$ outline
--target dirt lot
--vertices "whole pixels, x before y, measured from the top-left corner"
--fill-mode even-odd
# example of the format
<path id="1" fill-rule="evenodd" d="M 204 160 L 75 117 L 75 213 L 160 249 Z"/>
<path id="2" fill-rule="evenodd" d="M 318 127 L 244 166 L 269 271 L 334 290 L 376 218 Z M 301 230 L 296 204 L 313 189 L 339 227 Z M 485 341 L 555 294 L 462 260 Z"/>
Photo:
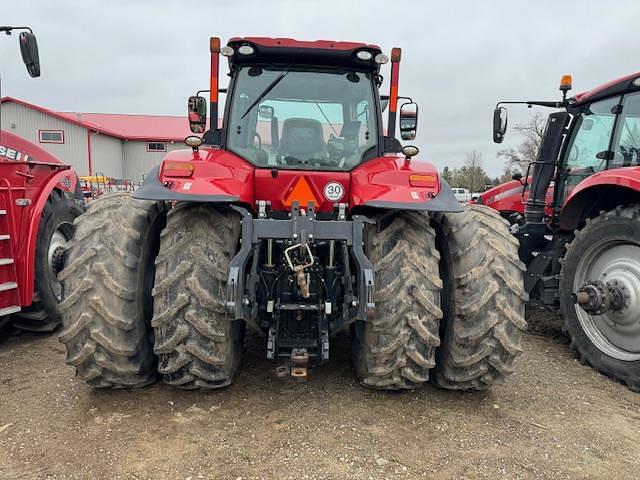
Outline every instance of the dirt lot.
<path id="1" fill-rule="evenodd" d="M 365 479 L 400 478 L 640 478 L 640 396 L 578 363 L 562 340 L 528 335 L 514 376 L 488 393 L 466 394 L 426 388 L 420 391 L 398 394 L 367 391 L 355 382 L 349 362 L 349 340 L 345 337 L 335 341 L 331 363 L 315 370 L 306 385 L 275 379 L 270 364 L 263 359 L 260 340 L 250 337 L 242 372 L 235 385 L 227 390 L 203 394 L 176 390 L 159 384 L 140 391 L 93 391 L 73 377 L 73 370 L 64 364 L 64 350 L 54 337 L 21 336 L 0 341 L 0 478 L 171 478 L 184 479 L 217 478 Z M 540 313 L 530 312 L 532 321 Z"/>

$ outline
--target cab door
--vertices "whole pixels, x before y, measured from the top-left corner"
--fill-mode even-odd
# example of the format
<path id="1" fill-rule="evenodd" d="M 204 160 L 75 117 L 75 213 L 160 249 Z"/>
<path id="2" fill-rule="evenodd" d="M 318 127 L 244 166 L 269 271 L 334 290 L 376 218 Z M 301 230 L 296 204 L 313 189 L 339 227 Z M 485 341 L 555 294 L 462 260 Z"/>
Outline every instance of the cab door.
<path id="1" fill-rule="evenodd" d="M 566 159 L 566 165 L 563 194 L 563 202 L 577 184 L 593 174 L 606 169 L 613 154 L 610 147 L 617 116 L 620 108 L 620 97 L 616 96 L 592 103 L 584 107 L 580 113 L 575 116 L 569 143 L 565 151 Z"/>
<path id="2" fill-rule="evenodd" d="M 636 166 L 640 166 L 640 92 L 637 92 L 624 95 L 620 112 L 616 125 L 614 136 L 611 149 L 612 153 L 612 157 L 609 162 L 608 169 Z"/>

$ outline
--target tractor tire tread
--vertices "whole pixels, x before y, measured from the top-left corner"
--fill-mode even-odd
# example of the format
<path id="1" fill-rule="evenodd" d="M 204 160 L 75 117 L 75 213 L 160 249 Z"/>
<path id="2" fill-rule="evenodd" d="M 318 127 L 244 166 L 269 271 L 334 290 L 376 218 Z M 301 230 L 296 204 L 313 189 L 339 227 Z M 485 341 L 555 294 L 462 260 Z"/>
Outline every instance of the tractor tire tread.
<path id="1" fill-rule="evenodd" d="M 96 388 L 128 388 L 145 386 L 155 381 L 155 360 L 145 322 L 141 321 L 136 294 L 141 288 L 140 261 L 145 243 L 145 234 L 163 206 L 155 202 L 135 200 L 127 193 L 121 192 L 102 195 L 92 202 L 86 213 L 76 220 L 77 236 L 68 244 L 66 268 L 60 274 L 66 295 L 60 306 L 63 314 L 63 329 L 58 339 L 67 347 L 67 363 L 75 367 L 77 376 Z"/>
<path id="2" fill-rule="evenodd" d="M 442 257 L 441 271 L 449 301 L 445 302 L 445 315 L 440 332 L 442 343 L 437 353 L 437 363 L 431 379 L 432 383 L 441 388 L 463 390 L 486 390 L 512 372 L 514 359 L 522 352 L 521 341 L 522 333 L 526 328 L 524 309 L 528 296 L 524 290 L 523 279 L 524 264 L 518 258 L 518 242 L 509 232 L 508 222 L 492 209 L 479 205 L 466 205 L 463 213 L 434 214 L 433 219 L 437 229 Z"/>

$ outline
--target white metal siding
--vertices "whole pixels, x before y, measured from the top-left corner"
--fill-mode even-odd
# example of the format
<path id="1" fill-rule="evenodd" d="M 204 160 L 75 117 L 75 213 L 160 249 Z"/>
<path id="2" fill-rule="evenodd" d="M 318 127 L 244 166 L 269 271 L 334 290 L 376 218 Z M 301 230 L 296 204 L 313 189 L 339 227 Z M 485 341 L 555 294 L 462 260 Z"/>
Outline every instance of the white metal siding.
<path id="1" fill-rule="evenodd" d="M 117 179 L 127 178 L 123 174 L 123 166 L 124 162 L 123 153 L 123 143 L 120 139 L 99 133 L 91 132 L 91 157 L 94 174 L 102 174 Z"/>
<path id="2" fill-rule="evenodd" d="M 152 168 L 160 163 L 166 154 L 166 152 L 147 152 L 147 141 L 125 141 L 124 146 L 125 158 L 124 177 L 136 182 L 142 179 L 143 175 L 147 174 Z M 189 148 L 183 142 L 167 143 L 167 151 Z"/>
<path id="3" fill-rule="evenodd" d="M 80 176 L 89 175 L 87 129 L 62 119 L 57 118 L 11 101 L 2 103 L 2 128 L 39 145 L 73 167 Z M 126 141 L 101 133 L 91 132 L 91 158 L 94 174 L 98 173 L 118 179 L 127 179 L 137 182 L 164 158 L 167 152 L 147 152 L 147 141 Z M 38 130 L 62 130 L 64 134 L 64 144 L 39 143 Z M 168 151 L 189 148 L 180 140 L 179 142 L 166 142 Z"/>
<path id="4" fill-rule="evenodd" d="M 70 122 L 43 113 L 28 107 L 10 101 L 2 102 L 1 110 L 2 120 L 2 129 L 8 131 L 26 139 L 40 146 L 54 155 L 63 162 L 71 165 L 81 175 L 88 175 L 87 148 L 87 130 Z M 38 130 L 62 130 L 64 134 L 64 144 L 50 143 L 39 143 Z"/>

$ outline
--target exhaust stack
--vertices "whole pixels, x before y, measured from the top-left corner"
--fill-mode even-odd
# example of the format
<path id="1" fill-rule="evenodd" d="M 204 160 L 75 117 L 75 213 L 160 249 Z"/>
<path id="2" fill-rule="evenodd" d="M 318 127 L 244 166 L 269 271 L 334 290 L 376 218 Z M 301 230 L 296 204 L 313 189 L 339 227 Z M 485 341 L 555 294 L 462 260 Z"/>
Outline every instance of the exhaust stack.
<path id="1" fill-rule="evenodd" d="M 211 37 L 210 40 L 211 64 L 210 71 L 210 129 L 213 130 L 218 128 L 218 106 L 219 90 L 218 86 L 219 68 L 220 38 L 218 37 Z"/>
<path id="2" fill-rule="evenodd" d="M 391 75 L 389 101 L 389 110 L 387 132 L 387 136 L 391 138 L 395 138 L 396 122 L 396 116 L 398 100 L 399 70 L 399 65 L 401 58 L 401 48 L 392 48 L 391 55 Z"/>
<path id="3" fill-rule="evenodd" d="M 542 142 L 539 149 L 533 171 L 532 177 L 530 194 L 525 209 L 525 219 L 527 223 L 542 223 L 544 215 L 546 203 L 546 194 L 556 170 L 558 154 L 562 145 L 566 128 L 570 118 L 569 112 L 558 112 L 549 115 Z"/>

